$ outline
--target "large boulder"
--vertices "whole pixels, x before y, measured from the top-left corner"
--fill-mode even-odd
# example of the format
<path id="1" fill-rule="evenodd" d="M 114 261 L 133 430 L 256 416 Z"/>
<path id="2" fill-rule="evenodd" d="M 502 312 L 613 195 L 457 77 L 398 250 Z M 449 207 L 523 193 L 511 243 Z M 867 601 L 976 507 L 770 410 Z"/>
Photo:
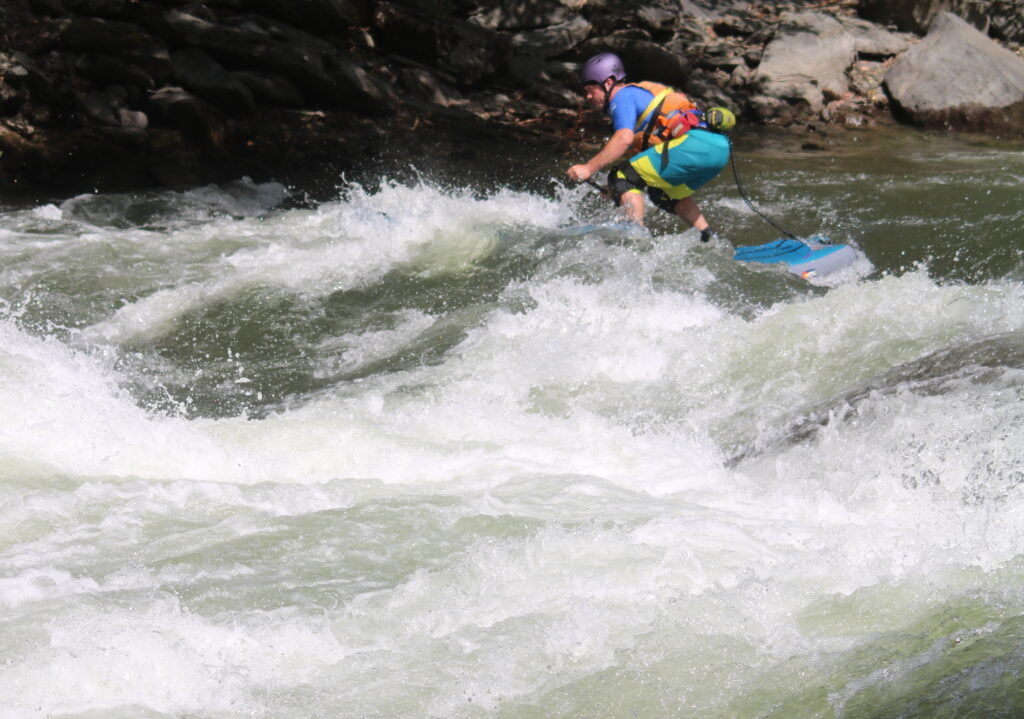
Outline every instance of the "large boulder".
<path id="1" fill-rule="evenodd" d="M 354 101 L 365 105 L 367 112 L 385 114 L 397 101 L 389 87 L 372 77 L 327 41 L 290 27 L 261 18 L 237 25 L 218 24 L 182 11 L 172 10 L 148 21 L 153 30 L 179 44 L 193 46 L 200 49 L 228 69 L 258 71 L 285 76 L 313 105 L 336 106 Z"/>
<path id="2" fill-rule="evenodd" d="M 878 25 L 858 18 L 843 16 L 837 18 L 844 30 L 854 38 L 855 50 L 859 57 L 869 56 L 884 57 L 897 55 L 909 49 L 913 36 L 907 34 L 892 32 Z"/>
<path id="3" fill-rule="evenodd" d="M 950 13 L 937 15 L 925 39 L 898 58 L 885 75 L 885 83 L 896 107 L 914 123 L 930 127 L 997 132 L 1017 136 L 1024 136 L 1024 61 L 1012 52 L 1000 46 L 960 18 Z"/>
<path id="4" fill-rule="evenodd" d="M 926 33 L 933 19 L 942 12 L 952 12 L 993 37 L 1006 41 L 1024 43 L 1024 0 L 860 0 L 858 10 L 864 18 L 880 23 L 892 25 L 902 30 L 922 35 Z"/>
<path id="5" fill-rule="evenodd" d="M 936 16 L 944 12 L 952 12 L 967 19 L 979 29 L 986 30 L 988 26 L 986 7 L 989 3 L 984 0 L 859 0 L 859 12 L 865 18 L 875 22 L 893 25 L 901 30 L 921 35 L 925 34 Z"/>
<path id="6" fill-rule="evenodd" d="M 841 96 L 847 89 L 846 70 L 854 63 L 857 41 L 834 17 L 821 13 L 799 13 L 784 17 L 775 36 L 768 45 L 754 78 L 754 84 L 761 94 L 774 98 L 805 102 L 813 112 L 819 112 L 827 101 Z"/>

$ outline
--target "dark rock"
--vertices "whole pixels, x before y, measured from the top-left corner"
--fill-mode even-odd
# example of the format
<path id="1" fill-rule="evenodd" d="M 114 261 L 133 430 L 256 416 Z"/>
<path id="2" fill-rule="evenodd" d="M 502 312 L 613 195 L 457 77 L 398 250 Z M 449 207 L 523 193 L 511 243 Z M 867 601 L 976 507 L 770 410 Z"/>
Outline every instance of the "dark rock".
<path id="1" fill-rule="evenodd" d="M 352 26 L 365 25 L 369 20 L 371 8 L 370 0 L 248 0 L 248 4 L 253 8 L 264 11 L 297 27 L 321 33 L 340 33 Z"/>
<path id="2" fill-rule="evenodd" d="M 533 86 L 543 80 L 552 80 L 547 73 L 549 62 L 540 57 L 527 55 L 523 56 L 512 55 L 507 62 L 508 75 L 519 83 L 526 86 Z"/>
<path id="3" fill-rule="evenodd" d="M 270 73 L 261 73 L 249 71 L 235 71 L 230 74 L 249 90 L 254 99 L 278 106 L 297 108 L 303 106 L 303 95 L 295 86 L 282 76 Z"/>
<path id="4" fill-rule="evenodd" d="M 242 83 L 200 49 L 192 47 L 186 47 L 171 54 L 172 71 L 175 81 L 187 90 L 210 101 L 232 116 L 248 115 L 255 112 L 255 103 L 251 91 Z"/>
<path id="5" fill-rule="evenodd" d="M 719 83 L 706 76 L 695 74 L 682 87 L 684 92 L 697 102 L 699 107 L 723 106 L 738 111 L 739 105 L 735 99 L 724 91 Z"/>
<path id="6" fill-rule="evenodd" d="M 748 3 L 738 0 L 681 0 L 681 10 L 682 14 L 693 17 L 710 20 L 720 20 L 728 13 L 744 9 Z"/>
<path id="7" fill-rule="evenodd" d="M 19 80 L 24 78 L 28 74 L 28 70 L 17 62 L 13 57 L 0 53 L 0 116 L 13 116 L 23 107 L 27 94 L 18 91 Z"/>
<path id="8" fill-rule="evenodd" d="M 68 14 L 68 8 L 63 0 L 31 0 L 30 4 L 33 10 L 41 14 L 53 17 L 61 17 Z"/>
<path id="9" fill-rule="evenodd" d="M 296 30 L 278 26 L 268 22 L 235 27 L 214 24 L 186 13 L 171 11 L 154 21 L 154 26 L 160 28 L 178 43 L 196 46 L 226 65 L 235 69 L 261 70 L 285 76 L 315 105 L 334 106 L 347 101 L 363 102 L 372 110 L 379 108 L 381 103 L 392 104 L 395 100 L 387 88 L 369 77 L 354 63 L 346 59 L 329 43 Z"/>
<path id="10" fill-rule="evenodd" d="M 410 12 L 392 2 L 377 2 L 373 19 L 374 39 L 378 52 L 397 56 L 424 66 L 440 69 L 455 76 L 459 85 L 464 87 L 473 86 L 488 77 L 493 77 L 508 51 L 495 33 L 471 22 L 453 19 L 443 22 L 422 13 Z"/>
<path id="11" fill-rule="evenodd" d="M 724 55 L 711 55 L 700 58 L 700 66 L 713 69 L 721 69 L 730 72 L 737 67 L 746 65 L 744 58 L 739 55 L 722 54 Z"/>
<path id="12" fill-rule="evenodd" d="M 433 74 L 423 69 L 415 68 L 405 68 L 400 73 L 400 78 L 404 86 L 417 97 L 421 98 L 427 102 L 445 107 L 449 107 L 459 102 L 462 98 L 454 88 L 440 80 Z"/>
<path id="13" fill-rule="evenodd" d="M 208 166 L 201 154 L 184 142 L 178 133 L 163 133 L 162 141 L 156 144 L 149 170 L 154 179 L 164 187 L 181 190 L 196 186 L 207 180 L 208 172 L 205 168 Z"/>
<path id="14" fill-rule="evenodd" d="M 141 3 L 136 0 L 61 0 L 68 10 L 68 14 L 72 14 L 84 17 L 96 17 L 115 20 L 122 20 L 131 22 L 145 13 L 145 9 L 140 7 Z"/>
<path id="15" fill-rule="evenodd" d="M 17 52 L 10 56 L 16 64 L 16 68 L 8 76 L 8 80 L 17 87 L 23 87 L 27 89 L 35 102 L 42 102 L 59 109 L 74 108 L 80 105 L 79 99 L 73 89 L 63 82 L 59 73 L 51 70 L 47 65 L 44 58 L 39 62 L 35 62 L 23 53 Z M 47 58 L 59 66 L 63 62 L 63 58 L 60 56 Z"/>
<path id="16" fill-rule="evenodd" d="M 749 18 L 732 15 L 727 15 L 713 23 L 712 28 L 717 36 L 724 37 L 746 37 L 752 35 L 758 28 L 757 24 Z"/>
<path id="17" fill-rule="evenodd" d="M 488 30 L 517 31 L 547 27 L 567 22 L 572 18 L 572 13 L 566 5 L 558 0 L 491 0 L 480 5 L 478 9 L 469 16 L 469 21 Z"/>
<path id="18" fill-rule="evenodd" d="M 992 0 L 989 6 L 987 14 L 990 22 L 989 29 L 990 36 L 1019 44 L 1024 44 L 1024 0 Z"/>
<path id="19" fill-rule="evenodd" d="M 119 125 L 117 110 L 123 105 L 121 100 L 114 94 L 104 91 L 92 91 L 85 98 L 83 104 L 86 114 L 97 123 L 114 126 Z"/>
<path id="20" fill-rule="evenodd" d="M 213 22 L 191 13 L 177 10 L 168 10 L 147 20 L 147 27 L 179 46 L 194 46 L 203 49 L 219 60 L 245 67 L 249 55 L 257 55 L 256 61 L 269 50 L 280 51 L 283 46 L 291 46 L 296 53 L 333 54 L 337 49 L 327 41 L 265 18 L 248 20 L 231 24 Z"/>
<path id="21" fill-rule="evenodd" d="M 977 0 L 860 0 L 859 11 L 862 17 L 879 23 L 892 25 L 903 31 L 915 33 L 919 35 L 925 34 L 936 16 L 943 12 L 952 12 L 966 19 L 983 32 L 988 30 L 987 3 Z"/>
<path id="22" fill-rule="evenodd" d="M 995 132 L 1024 137 L 1024 60 L 991 40 L 951 12 L 937 15 L 926 38 L 899 57 L 885 75 L 885 83 L 894 102 L 913 122 L 927 126 Z"/>
<path id="23" fill-rule="evenodd" d="M 62 46 L 70 50 L 81 52 L 92 52 L 117 55 L 124 52 L 145 51 L 155 46 L 165 47 L 164 43 L 146 32 L 143 28 L 135 24 L 89 17 L 75 17 L 61 22 L 58 39 Z"/>
<path id="24" fill-rule="evenodd" d="M 354 100 L 362 105 L 361 110 L 364 115 L 373 116 L 383 116 L 388 114 L 399 106 L 401 102 L 391 86 L 372 76 L 357 64 L 338 58 L 332 63 L 334 72 L 338 78 L 342 96 L 350 101 Z"/>
<path id="25" fill-rule="evenodd" d="M 433 65 L 437 63 L 440 55 L 440 34 L 437 24 L 428 19 L 409 13 L 394 3 L 381 1 L 376 4 L 372 20 L 373 37 L 375 46 L 379 52 L 411 59 L 422 64 Z"/>
<path id="26" fill-rule="evenodd" d="M 120 55 L 124 62 L 138 67 L 148 74 L 157 84 L 163 83 L 170 77 L 172 70 L 169 51 L 161 43 L 145 48 L 135 48 L 123 51 Z"/>
<path id="27" fill-rule="evenodd" d="M 0 80 L 0 116 L 7 116 L 15 114 L 21 106 L 21 99 L 16 90 L 1 79 Z"/>
<path id="28" fill-rule="evenodd" d="M 225 134 L 225 121 L 215 107 L 180 87 L 168 86 L 155 91 L 150 97 L 150 115 L 154 123 L 164 127 L 169 127 L 180 131 L 205 148 L 217 150 L 223 149 Z"/>
<path id="29" fill-rule="evenodd" d="M 444 35 L 444 39 L 439 45 L 439 57 L 438 66 L 456 76 L 462 85 L 473 85 L 496 72 L 497 45 L 493 34 L 466 22 L 458 22 L 450 25 Z"/>
<path id="30" fill-rule="evenodd" d="M 654 6 L 648 6 L 639 7 L 636 12 L 636 16 L 641 25 L 654 32 L 660 33 L 672 30 L 678 18 L 677 12 L 664 7 Z"/>
<path id="31" fill-rule="evenodd" d="M 133 85 L 143 90 L 151 90 L 155 88 L 155 81 L 145 70 L 138 66 L 128 63 L 121 59 L 112 56 L 93 53 L 87 53 L 78 56 L 74 62 L 74 69 L 81 75 L 101 85 L 110 85 L 114 84 Z"/>
<path id="32" fill-rule="evenodd" d="M 126 62 L 139 67 L 156 82 L 161 82 L 169 76 L 171 70 L 168 50 L 164 42 L 146 32 L 143 28 L 136 24 L 93 18 L 75 18 L 61 22 L 57 41 L 64 47 L 77 52 L 119 57 Z"/>
<path id="33" fill-rule="evenodd" d="M 588 35 L 591 29 L 590 23 L 581 16 L 577 16 L 568 21 L 537 30 L 522 31 L 511 36 L 509 40 L 509 44 L 515 54 L 547 58 L 556 57 L 579 45 Z"/>
<path id="34" fill-rule="evenodd" d="M 788 102 L 780 98 L 763 95 L 756 95 L 747 100 L 747 107 L 755 119 L 766 124 L 790 125 L 797 119 L 798 109 Z"/>
<path id="35" fill-rule="evenodd" d="M 547 83 L 539 83 L 530 88 L 531 93 L 548 105 L 559 108 L 578 108 L 581 103 L 581 96 L 574 92 L 566 86 Z"/>

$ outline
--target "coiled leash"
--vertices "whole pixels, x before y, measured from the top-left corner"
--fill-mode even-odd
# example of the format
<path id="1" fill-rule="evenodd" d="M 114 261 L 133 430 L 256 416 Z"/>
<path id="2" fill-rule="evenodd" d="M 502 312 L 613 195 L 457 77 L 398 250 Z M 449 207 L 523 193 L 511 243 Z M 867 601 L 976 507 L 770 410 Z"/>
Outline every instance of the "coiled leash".
<path id="1" fill-rule="evenodd" d="M 729 144 L 730 160 L 735 182 L 740 195 L 749 209 L 766 221 L 770 225 L 788 237 L 795 240 L 800 240 L 797 236 L 779 225 L 759 210 L 754 204 L 748 195 L 742 183 L 736 162 L 736 155 L 731 138 L 727 132 L 721 132 L 726 138 Z"/>

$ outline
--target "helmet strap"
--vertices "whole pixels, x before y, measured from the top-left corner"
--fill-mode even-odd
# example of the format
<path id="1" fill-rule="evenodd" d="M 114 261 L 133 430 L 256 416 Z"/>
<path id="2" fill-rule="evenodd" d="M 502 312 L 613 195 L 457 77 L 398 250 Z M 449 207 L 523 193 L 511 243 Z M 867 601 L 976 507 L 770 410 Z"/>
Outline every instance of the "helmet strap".
<path id="1" fill-rule="evenodd" d="M 600 86 L 604 93 L 604 111 L 607 115 L 610 107 L 611 91 L 617 83 L 618 84 L 614 77 L 606 78 L 606 79 Z M 611 89 L 606 86 L 608 79 L 612 79 L 613 83 Z"/>

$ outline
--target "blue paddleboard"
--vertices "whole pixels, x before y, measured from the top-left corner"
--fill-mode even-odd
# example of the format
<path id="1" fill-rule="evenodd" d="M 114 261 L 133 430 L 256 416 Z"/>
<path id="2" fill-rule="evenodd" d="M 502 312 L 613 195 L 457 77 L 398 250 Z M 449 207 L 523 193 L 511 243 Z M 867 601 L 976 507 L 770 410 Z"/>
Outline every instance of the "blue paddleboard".
<path id="1" fill-rule="evenodd" d="M 781 239 L 761 245 L 736 247 L 733 258 L 740 261 L 772 264 L 777 263 L 784 263 L 789 271 L 806 279 L 812 277 L 825 275 L 852 264 L 856 258 L 856 253 L 850 245 L 836 244 L 826 244 L 821 237 L 814 237 L 807 240 Z"/>

